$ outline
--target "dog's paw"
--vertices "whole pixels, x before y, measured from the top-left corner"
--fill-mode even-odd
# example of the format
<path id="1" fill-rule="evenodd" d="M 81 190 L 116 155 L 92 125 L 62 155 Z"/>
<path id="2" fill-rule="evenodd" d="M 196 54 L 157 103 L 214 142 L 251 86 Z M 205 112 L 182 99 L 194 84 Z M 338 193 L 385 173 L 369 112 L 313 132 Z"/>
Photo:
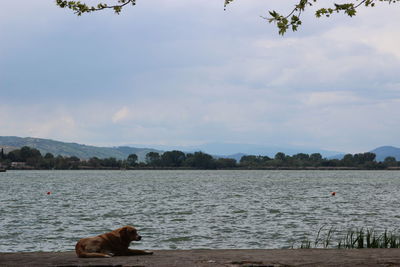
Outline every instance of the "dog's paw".
<path id="1" fill-rule="evenodd" d="M 106 251 L 108 252 L 104 252 L 106 258 L 110 258 L 114 256 L 114 253 L 110 252 Z"/>

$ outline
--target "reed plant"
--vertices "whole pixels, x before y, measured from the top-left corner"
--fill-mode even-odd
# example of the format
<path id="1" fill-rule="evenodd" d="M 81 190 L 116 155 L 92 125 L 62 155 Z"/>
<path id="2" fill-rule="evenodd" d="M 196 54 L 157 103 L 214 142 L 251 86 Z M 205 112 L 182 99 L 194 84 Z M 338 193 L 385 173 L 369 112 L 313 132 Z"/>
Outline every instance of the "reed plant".
<path id="1" fill-rule="evenodd" d="M 394 231 L 390 231 L 386 230 L 381 233 L 379 233 L 373 229 L 368 229 L 364 230 L 364 228 L 358 229 L 352 229 L 348 230 L 342 235 L 332 227 L 324 231 L 325 226 L 322 226 L 318 231 L 314 242 L 311 242 L 308 238 L 302 241 L 299 247 L 303 249 L 312 248 L 327 248 L 350 249 L 375 248 L 400 248 L 400 235 Z M 336 235 L 341 235 L 338 237 L 334 236 Z"/>

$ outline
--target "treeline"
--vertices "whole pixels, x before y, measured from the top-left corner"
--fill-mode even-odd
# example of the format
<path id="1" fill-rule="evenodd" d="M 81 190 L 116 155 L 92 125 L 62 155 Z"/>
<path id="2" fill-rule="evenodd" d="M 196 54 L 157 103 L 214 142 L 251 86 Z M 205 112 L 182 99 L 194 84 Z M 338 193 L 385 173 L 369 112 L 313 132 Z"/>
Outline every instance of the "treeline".
<path id="1" fill-rule="evenodd" d="M 347 154 L 341 159 L 331 159 L 323 158 L 320 153 L 309 154 L 299 153 L 292 156 L 286 155 L 280 151 L 272 158 L 265 156 L 243 156 L 240 161 L 239 165 L 248 167 L 249 168 L 283 168 L 306 169 L 318 168 L 323 169 L 335 168 L 338 169 L 342 168 L 345 169 L 383 169 L 400 167 L 400 163 L 393 157 L 388 157 L 382 162 L 376 162 L 376 154 L 370 152 L 354 154 Z"/>
<path id="2" fill-rule="evenodd" d="M 55 156 L 49 152 L 44 155 L 37 149 L 25 146 L 12 151 L 6 154 L 2 149 L 0 153 L 0 167 L 4 167 L 10 169 L 119 169 L 142 168 L 183 168 L 206 169 L 213 169 L 236 168 L 237 164 L 235 159 L 224 158 L 214 159 L 211 155 L 201 152 L 189 153 L 185 153 L 177 150 L 165 152 L 161 154 L 154 152 L 147 153 L 145 162 L 138 162 L 138 156 L 135 154 L 130 154 L 126 159 L 122 160 L 111 157 L 102 159 L 94 157 L 87 160 L 80 159 L 75 156 Z"/>
<path id="3" fill-rule="evenodd" d="M 247 155 L 242 157 L 238 163 L 235 159 L 227 158 L 216 158 L 206 153 L 201 152 L 187 153 L 178 150 L 168 151 L 163 153 L 151 152 L 146 154 L 145 162 L 138 162 L 138 156 L 135 154 L 130 154 L 126 159 L 122 160 L 111 157 L 102 159 L 95 157 L 86 160 L 80 159 L 74 156 L 69 157 L 60 155 L 56 156 L 50 153 L 43 155 L 39 150 L 25 146 L 19 149 L 14 150 L 6 154 L 2 149 L 0 155 L 0 167 L 13 169 L 123 169 L 140 168 L 145 169 L 176 168 L 199 169 L 232 169 L 236 168 L 245 169 L 377 169 L 400 168 L 400 162 L 393 157 L 388 157 L 382 162 L 377 162 L 375 153 L 369 153 L 347 154 L 341 159 L 329 159 L 323 158 L 321 154 L 317 153 L 311 154 L 299 153 L 291 156 L 280 152 L 272 158 L 265 156 Z"/>
<path id="4" fill-rule="evenodd" d="M 56 156 L 51 153 L 47 153 L 44 155 L 37 149 L 26 146 L 12 151 L 6 154 L 2 149 L 0 153 L 0 164 L 4 167 L 12 169 L 118 169 L 136 166 L 138 158 L 136 154 L 129 155 L 127 159 L 123 160 L 118 160 L 113 157 L 100 159 L 96 157 L 91 158 L 88 160 L 83 160 L 75 156 L 62 156 L 60 155 Z"/>

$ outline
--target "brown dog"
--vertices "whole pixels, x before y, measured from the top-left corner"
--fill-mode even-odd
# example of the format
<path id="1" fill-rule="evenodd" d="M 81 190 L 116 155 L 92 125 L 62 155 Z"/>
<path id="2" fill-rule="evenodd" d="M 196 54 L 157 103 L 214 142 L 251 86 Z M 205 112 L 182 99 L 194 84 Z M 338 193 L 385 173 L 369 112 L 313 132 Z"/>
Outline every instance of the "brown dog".
<path id="1" fill-rule="evenodd" d="M 135 228 L 131 226 L 126 226 L 104 234 L 93 237 L 83 238 L 78 241 L 75 248 L 77 256 L 83 258 L 106 257 L 119 256 L 142 255 L 148 255 L 153 254 L 153 252 L 140 250 L 134 250 L 128 248 L 131 241 L 137 241 L 141 240 L 141 236 L 137 232 Z"/>

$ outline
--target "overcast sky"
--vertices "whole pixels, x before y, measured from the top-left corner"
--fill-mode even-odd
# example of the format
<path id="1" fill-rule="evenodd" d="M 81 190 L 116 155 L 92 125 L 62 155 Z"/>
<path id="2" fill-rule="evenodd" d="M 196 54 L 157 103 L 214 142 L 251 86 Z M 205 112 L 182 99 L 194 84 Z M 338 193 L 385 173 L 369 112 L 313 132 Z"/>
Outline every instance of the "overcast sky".
<path id="1" fill-rule="evenodd" d="M 3 2 L 0 14 L 0 135 L 30 136 L 96 145 L 140 144 L 145 145 L 197 145 L 205 143 L 223 142 L 283 146 L 309 147 L 348 152 L 364 152 L 382 145 L 400 146 L 400 5 L 379 4 L 380 7 L 359 10 L 359 14 L 353 19 L 340 16 L 328 19 L 315 19 L 312 10 L 303 14 L 303 25 L 297 33 L 288 32 L 284 37 L 278 36 L 276 27 L 259 17 L 272 9 L 288 13 L 295 1 L 235 0 L 224 12 L 222 0 L 137 0 L 137 6 L 126 8 L 119 16 L 107 11 L 78 17 L 68 10 L 58 8 L 52 0 L 21 0 Z"/>

